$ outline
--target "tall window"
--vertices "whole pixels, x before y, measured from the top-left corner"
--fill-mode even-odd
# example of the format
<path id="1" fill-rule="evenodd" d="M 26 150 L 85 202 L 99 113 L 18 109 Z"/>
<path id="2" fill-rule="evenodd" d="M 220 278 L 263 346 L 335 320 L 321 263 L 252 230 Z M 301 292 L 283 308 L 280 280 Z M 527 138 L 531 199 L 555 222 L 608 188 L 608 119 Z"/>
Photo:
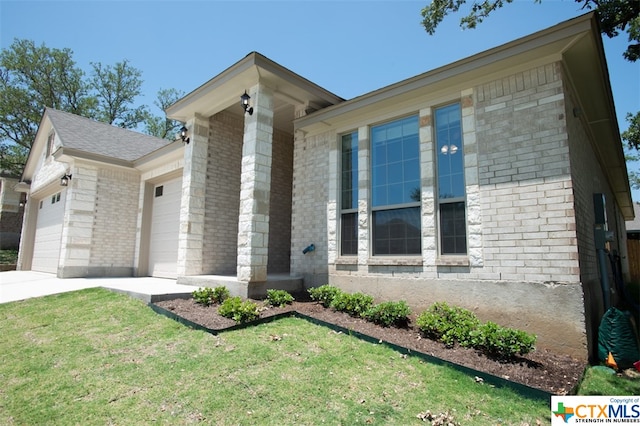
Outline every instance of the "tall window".
<path id="1" fill-rule="evenodd" d="M 440 254 L 467 254 L 464 162 L 460 104 L 456 103 L 435 110 L 435 127 L 437 150 L 437 166 L 440 242 Z"/>
<path id="2" fill-rule="evenodd" d="M 341 248 L 341 255 L 357 255 L 358 231 L 358 220 L 357 216 L 358 202 L 358 132 L 354 132 L 342 136 L 341 143 Z"/>
<path id="3" fill-rule="evenodd" d="M 421 198 L 419 149 L 418 116 L 406 118 L 371 128 L 372 190 L 372 203 L 373 255 L 396 255 L 421 254 L 420 202 Z"/>

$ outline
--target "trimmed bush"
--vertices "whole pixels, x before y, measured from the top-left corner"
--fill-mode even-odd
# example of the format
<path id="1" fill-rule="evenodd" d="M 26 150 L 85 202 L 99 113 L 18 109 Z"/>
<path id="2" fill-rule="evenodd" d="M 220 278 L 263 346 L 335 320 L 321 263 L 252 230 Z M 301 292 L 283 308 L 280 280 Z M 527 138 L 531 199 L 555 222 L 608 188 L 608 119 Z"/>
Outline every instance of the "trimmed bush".
<path id="1" fill-rule="evenodd" d="M 268 303 L 272 306 L 283 307 L 288 304 L 290 304 L 294 301 L 294 297 L 286 291 L 282 290 L 268 289 L 267 292 L 267 299 Z"/>
<path id="2" fill-rule="evenodd" d="M 229 290 L 225 286 L 221 286 L 214 289 L 208 287 L 200 288 L 192 293 L 192 297 L 194 298 L 195 302 L 203 305 L 208 306 L 212 304 L 219 304 L 221 303 L 230 296 Z"/>
<path id="3" fill-rule="evenodd" d="M 471 333 L 471 339 L 473 346 L 489 355 L 501 358 L 511 358 L 518 354 L 525 355 L 535 349 L 536 336 L 520 330 L 504 327 L 489 321 L 480 326 Z"/>
<path id="4" fill-rule="evenodd" d="M 416 321 L 418 327 L 426 336 L 442 342 L 446 345 L 450 347 L 456 343 L 466 347 L 471 346 L 471 332 L 477 329 L 481 322 L 474 313 L 466 309 L 459 307 L 451 307 L 445 302 L 436 302 L 428 310 L 419 315 Z"/>
<path id="5" fill-rule="evenodd" d="M 345 312 L 353 316 L 360 317 L 364 317 L 373 304 L 373 297 L 359 292 L 353 293 L 352 294 L 341 292 L 334 297 L 330 307 L 338 311 Z"/>
<path id="6" fill-rule="evenodd" d="M 343 293 L 340 289 L 334 286 L 328 285 L 330 284 L 326 284 L 321 286 L 313 288 L 308 289 L 311 299 L 320 303 L 326 308 L 330 307 L 332 302 L 337 295 Z"/>
<path id="7" fill-rule="evenodd" d="M 232 319 L 238 323 L 242 323 L 254 320 L 259 317 L 258 305 L 250 300 L 244 301 L 238 296 L 228 298 L 222 303 L 218 309 L 218 313 L 223 316 Z"/>
<path id="8" fill-rule="evenodd" d="M 405 301 L 395 302 L 391 301 L 389 302 L 385 302 L 372 306 L 366 313 L 366 319 L 372 322 L 386 327 L 393 326 L 400 327 L 405 326 L 408 322 L 408 317 L 411 312 L 409 307 Z"/>

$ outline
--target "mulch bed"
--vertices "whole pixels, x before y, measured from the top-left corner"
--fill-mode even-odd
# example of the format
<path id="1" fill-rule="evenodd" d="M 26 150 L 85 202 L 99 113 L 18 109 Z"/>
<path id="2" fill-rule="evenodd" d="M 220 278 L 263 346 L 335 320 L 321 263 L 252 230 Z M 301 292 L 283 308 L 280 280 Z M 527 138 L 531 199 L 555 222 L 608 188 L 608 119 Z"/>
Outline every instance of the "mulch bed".
<path id="1" fill-rule="evenodd" d="M 558 395 L 564 395 L 572 392 L 578 384 L 587 365 L 583 362 L 569 357 L 538 349 L 527 355 L 508 362 L 490 358 L 476 350 L 456 346 L 449 348 L 439 342 L 423 337 L 415 325 L 416 316 L 412 314 L 407 328 L 385 328 L 359 318 L 352 317 L 347 314 L 326 308 L 316 302 L 304 301 L 296 301 L 284 308 L 269 307 L 261 311 L 260 317 L 264 318 L 291 311 L 296 311 L 301 314 L 391 343 L 410 350 L 420 352 L 450 362 Z M 193 299 L 174 299 L 155 303 L 155 304 L 185 319 L 210 329 L 220 331 L 236 325 L 235 321 L 221 316 L 217 312 L 217 306 L 205 307 L 196 303 Z"/>

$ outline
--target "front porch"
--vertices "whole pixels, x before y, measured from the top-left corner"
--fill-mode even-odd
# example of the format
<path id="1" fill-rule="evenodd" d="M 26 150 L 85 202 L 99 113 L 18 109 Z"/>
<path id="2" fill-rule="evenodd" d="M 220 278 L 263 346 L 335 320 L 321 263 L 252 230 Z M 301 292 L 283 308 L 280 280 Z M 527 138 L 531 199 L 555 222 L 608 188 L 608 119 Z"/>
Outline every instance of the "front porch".
<path id="1" fill-rule="evenodd" d="M 202 288 L 207 287 L 214 288 L 220 286 L 225 286 L 229 291 L 232 296 L 238 296 L 259 299 L 266 297 L 267 289 L 273 289 L 284 290 L 293 294 L 304 291 L 303 278 L 298 276 L 293 276 L 283 273 L 281 274 L 267 274 L 267 281 L 259 282 L 240 282 L 236 276 L 210 275 L 184 276 L 178 277 L 177 284 L 201 287 Z"/>

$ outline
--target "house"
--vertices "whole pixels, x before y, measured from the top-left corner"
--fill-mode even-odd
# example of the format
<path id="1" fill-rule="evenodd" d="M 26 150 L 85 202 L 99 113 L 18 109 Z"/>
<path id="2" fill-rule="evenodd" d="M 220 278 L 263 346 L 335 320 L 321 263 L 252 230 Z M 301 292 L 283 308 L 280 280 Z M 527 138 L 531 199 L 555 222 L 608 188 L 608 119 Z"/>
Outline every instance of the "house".
<path id="1" fill-rule="evenodd" d="M 628 260 L 630 271 L 628 281 L 640 284 L 640 202 L 635 202 L 634 205 L 635 219 L 626 223 L 627 246 L 628 256 Z"/>
<path id="2" fill-rule="evenodd" d="M 438 300 L 472 309 L 482 318 L 537 333 L 539 346 L 584 358 L 592 351 L 605 299 L 599 278 L 611 273 L 597 258 L 605 244 L 623 254 L 623 271 L 628 275 L 625 224 L 634 213 L 598 23 L 589 13 L 531 35 L 347 101 L 254 51 L 168 108 L 167 117 L 186 123 L 184 140 L 168 143 L 47 109 L 22 179 L 31 184 L 19 268 L 47 270 L 66 277 L 114 274 L 176 278 L 181 283 L 212 286 L 227 285 L 233 295 L 262 296 L 268 288 L 299 289 L 330 283 L 349 291 L 363 291 L 381 300 L 406 300 L 418 312 Z M 40 234 L 48 217 L 56 219 L 52 239 Z M 60 186 L 62 176 L 70 176 L 65 187 Z M 59 213 L 38 213 L 45 208 Z"/>
<path id="3" fill-rule="evenodd" d="M 20 193 L 13 189 L 20 182 L 18 178 L 10 174 L 0 173 L 0 250 L 13 249 L 18 249 L 23 217 L 23 204 Z"/>

